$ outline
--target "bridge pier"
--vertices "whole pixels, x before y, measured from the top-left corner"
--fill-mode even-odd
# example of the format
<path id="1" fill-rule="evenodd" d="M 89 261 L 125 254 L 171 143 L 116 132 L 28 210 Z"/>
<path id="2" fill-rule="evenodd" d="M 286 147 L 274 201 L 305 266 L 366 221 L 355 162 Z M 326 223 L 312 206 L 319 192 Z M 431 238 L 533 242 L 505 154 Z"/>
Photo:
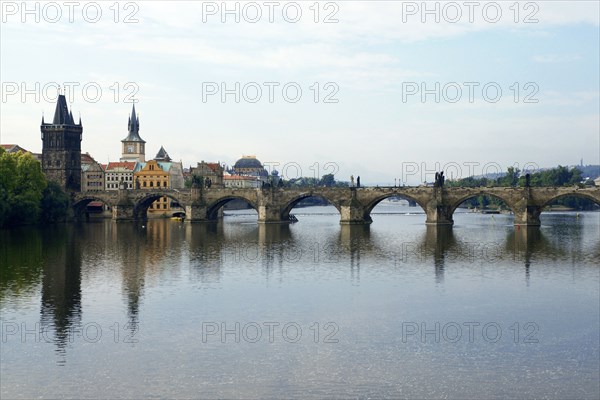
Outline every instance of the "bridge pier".
<path id="1" fill-rule="evenodd" d="M 514 214 L 514 226 L 541 226 L 540 218 L 539 218 L 542 210 L 542 206 L 531 205 L 527 205 L 513 210 Z"/>
<path id="2" fill-rule="evenodd" d="M 372 223 L 372 219 L 369 213 L 371 211 L 366 209 L 362 202 L 357 199 L 357 188 L 350 188 L 350 198 L 347 202 L 342 202 L 339 209 L 340 215 L 340 224 L 345 225 L 355 225 L 368 224 Z"/>
<path id="3" fill-rule="evenodd" d="M 119 204 L 112 207 L 112 219 L 117 222 L 124 221 L 131 221 L 135 219 L 134 212 L 134 206 L 130 204 Z"/>
<path id="4" fill-rule="evenodd" d="M 282 210 L 278 207 L 273 206 L 269 205 L 262 205 L 258 207 L 258 223 L 264 223 L 262 224 L 271 223 L 289 223 L 289 220 L 282 220 Z"/>
<path id="5" fill-rule="evenodd" d="M 372 219 L 369 214 L 365 216 L 365 208 L 360 205 L 350 204 L 352 205 L 344 205 L 340 207 L 340 214 L 341 218 L 340 220 L 340 224 L 345 225 L 357 225 L 372 224 Z"/>
<path id="6" fill-rule="evenodd" d="M 453 212 L 452 207 L 448 205 L 433 204 L 426 207 L 426 225 L 436 225 L 441 226 L 454 224 L 453 217 Z"/>
<path id="7" fill-rule="evenodd" d="M 184 207 L 185 211 L 185 222 L 191 223 L 200 222 L 210 222 L 207 213 L 207 207 L 205 206 L 191 204 L 193 205 L 187 205 Z"/>
<path id="8" fill-rule="evenodd" d="M 129 195 L 129 191 L 125 189 L 123 181 L 119 184 L 119 188 L 117 196 L 118 201 L 112 208 L 112 219 L 117 222 L 122 221 L 130 221 L 135 220 L 137 216 L 135 212 L 135 204 L 130 200 Z"/>

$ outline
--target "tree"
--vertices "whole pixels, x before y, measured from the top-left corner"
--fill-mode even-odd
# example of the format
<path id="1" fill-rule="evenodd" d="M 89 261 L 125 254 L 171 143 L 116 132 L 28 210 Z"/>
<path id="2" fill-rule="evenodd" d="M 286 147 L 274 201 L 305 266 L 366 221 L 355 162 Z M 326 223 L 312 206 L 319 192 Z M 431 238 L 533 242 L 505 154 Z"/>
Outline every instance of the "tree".
<path id="1" fill-rule="evenodd" d="M 41 220 L 44 222 L 53 223 L 65 220 L 69 205 L 69 198 L 59 185 L 54 182 L 49 182 L 43 192 L 43 196 L 41 202 Z"/>
<path id="2" fill-rule="evenodd" d="M 40 163 L 29 153 L 18 152 L 16 153 L 8 153 L 3 150 L 0 154 L 0 200 L 2 200 L 2 206 L 0 206 L 0 224 L 4 225 L 11 225 L 33 223 L 38 222 L 40 214 L 40 204 L 42 197 L 42 193 L 46 186 L 46 180 L 42 172 Z"/>
<path id="3" fill-rule="evenodd" d="M 325 174 L 327 175 L 323 175 L 320 182 L 320 186 L 331 187 L 333 187 L 335 184 L 335 179 L 333 174 Z"/>
<path id="4" fill-rule="evenodd" d="M 10 195 L 12 195 L 17 185 L 17 159 L 16 154 L 11 154 L 6 152 L 0 148 L 2 151 L 0 154 L 0 186 Z"/>
<path id="5" fill-rule="evenodd" d="M 480 207 L 483 208 L 487 207 L 490 203 L 490 202 L 487 196 L 481 195 L 477 197 L 477 199 Z"/>
<path id="6" fill-rule="evenodd" d="M 503 177 L 498 179 L 498 184 L 501 186 L 512 187 L 516 186 L 519 181 L 520 171 L 518 168 L 510 167 L 508 167 L 506 175 Z"/>
<path id="7" fill-rule="evenodd" d="M 8 193 L 0 182 L 0 227 L 1 227 L 8 223 L 10 216 L 10 207 Z"/>
<path id="8" fill-rule="evenodd" d="M 29 153 L 24 153 L 20 152 L 16 154 L 17 159 L 16 172 L 16 186 L 13 193 L 11 219 L 15 223 L 20 222 L 28 224 L 38 222 L 40 215 L 40 204 L 42 197 L 42 193 L 46 186 L 46 180 L 42 172 L 40 163 Z"/>

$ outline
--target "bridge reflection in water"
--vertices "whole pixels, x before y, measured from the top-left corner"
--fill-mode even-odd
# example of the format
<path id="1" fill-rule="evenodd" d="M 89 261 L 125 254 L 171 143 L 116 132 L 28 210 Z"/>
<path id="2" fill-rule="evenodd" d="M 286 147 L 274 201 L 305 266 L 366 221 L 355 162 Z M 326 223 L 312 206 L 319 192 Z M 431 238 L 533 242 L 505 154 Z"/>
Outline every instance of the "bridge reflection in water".
<path id="1" fill-rule="evenodd" d="M 427 226 L 418 240 L 383 243 L 369 225 L 342 225 L 313 241 L 306 237 L 308 229 L 300 232 L 286 224 L 185 224 L 161 220 L 142 224 L 114 224 L 109 221 L 88 224 L 57 226 L 42 230 L 29 228 L 0 232 L 2 247 L 3 278 L 0 284 L 0 298 L 2 302 L 40 288 L 41 303 L 40 324 L 47 332 L 53 332 L 57 355 L 63 363 L 68 349 L 69 332 L 81 323 L 86 310 L 82 304 L 82 275 L 106 274 L 113 281 L 120 282 L 122 301 L 126 306 L 128 322 L 133 331 L 137 323 L 146 288 L 177 279 L 183 273 L 173 265 L 187 266 L 189 278 L 206 288 L 219 287 L 225 268 L 244 265 L 255 275 L 257 266 L 267 281 L 276 277 L 282 280 L 286 269 L 334 268 L 338 271 L 347 270 L 352 283 L 359 286 L 363 259 L 372 273 L 373 265 L 389 274 L 391 270 L 400 273 L 405 265 L 420 265 L 425 269 L 432 267 L 431 274 L 437 284 L 442 285 L 449 266 L 466 265 L 475 270 L 482 265 L 493 263 L 500 265 L 522 265 L 527 282 L 533 266 L 544 267 L 545 261 L 563 260 L 572 263 L 600 257 L 600 243 L 596 244 L 595 253 L 573 251 L 564 245 L 561 237 L 568 237 L 573 245 L 583 234 L 581 225 L 575 224 L 551 229 L 549 239 L 542 229 L 535 227 L 509 228 L 503 243 L 483 243 L 463 233 L 457 236 L 456 229 L 449 226 Z"/>

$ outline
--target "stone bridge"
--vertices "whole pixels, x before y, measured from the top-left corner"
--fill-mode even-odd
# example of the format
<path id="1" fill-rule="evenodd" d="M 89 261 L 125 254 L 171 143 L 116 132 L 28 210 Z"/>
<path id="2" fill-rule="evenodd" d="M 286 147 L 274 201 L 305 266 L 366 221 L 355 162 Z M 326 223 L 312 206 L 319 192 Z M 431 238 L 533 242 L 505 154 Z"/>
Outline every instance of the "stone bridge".
<path id="1" fill-rule="evenodd" d="M 72 193 L 72 204 L 76 218 L 84 213 L 86 205 L 92 201 L 102 201 L 111 207 L 113 219 L 117 221 L 142 220 L 147 218 L 147 210 L 151 203 L 163 196 L 176 200 L 185 210 L 187 222 L 208 222 L 218 220 L 218 210 L 228 202 L 235 199 L 242 199 L 258 212 L 258 223 L 280 223 L 289 221 L 289 214 L 293 207 L 302 200 L 311 197 L 320 197 L 330 202 L 340 213 L 340 224 L 367 224 L 372 222 L 370 213 L 377 204 L 386 198 L 399 197 L 418 204 L 425 211 L 427 224 L 440 225 L 452 225 L 454 212 L 459 205 L 468 199 L 482 195 L 494 197 L 503 201 L 513 212 L 515 225 L 539 226 L 540 221 L 539 217 L 544 207 L 554 200 L 567 196 L 575 196 L 588 199 L 600 205 L 600 187 L 510 187 L 444 188 L 422 186 L 414 187 L 308 188 L 273 188 L 251 189 L 226 188 L 167 190 L 156 189 L 138 190 L 124 190 Z"/>

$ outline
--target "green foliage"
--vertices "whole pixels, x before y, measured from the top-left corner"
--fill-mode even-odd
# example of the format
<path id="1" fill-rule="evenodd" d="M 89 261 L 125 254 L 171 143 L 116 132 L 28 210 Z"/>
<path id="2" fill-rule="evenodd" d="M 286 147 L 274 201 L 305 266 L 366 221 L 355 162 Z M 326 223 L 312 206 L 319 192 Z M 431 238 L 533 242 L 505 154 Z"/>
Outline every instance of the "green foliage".
<path id="1" fill-rule="evenodd" d="M 0 182 L 0 227 L 4 226 L 8 223 L 10 216 L 10 202 L 7 190 L 3 186 Z"/>
<path id="2" fill-rule="evenodd" d="M 46 180 L 41 168 L 41 164 L 29 153 L 23 153 L 19 152 L 17 155 L 17 188 L 15 188 L 15 193 L 24 195 L 34 201 L 41 201 L 42 193 L 46 186 Z"/>
<path id="3" fill-rule="evenodd" d="M 486 187 L 491 186 L 493 181 L 488 179 L 484 177 L 480 178 L 468 177 L 463 179 L 455 181 L 446 181 L 445 184 L 450 187 Z"/>
<path id="4" fill-rule="evenodd" d="M 43 196 L 41 202 L 42 221 L 52 223 L 62 221 L 66 218 L 69 205 L 69 198 L 59 185 L 54 182 L 49 182 L 43 192 Z"/>
<path id="5" fill-rule="evenodd" d="M 68 207 L 68 199 L 60 187 L 55 184 L 47 191 L 47 183 L 39 162 L 29 153 L 18 152 L 13 154 L 1 150 L 0 155 L 0 226 L 10 226 L 43 222 L 53 222 L 65 215 Z"/>
<path id="6" fill-rule="evenodd" d="M 335 179 L 333 174 L 325 174 L 327 175 L 323 175 L 320 181 L 320 186 L 329 187 L 333 187 L 335 184 Z"/>
<path id="7" fill-rule="evenodd" d="M 537 172 L 531 175 L 530 184 L 532 187 L 553 186 L 572 186 L 580 183 L 583 179 L 581 171 L 577 168 L 573 168 L 570 170 L 566 167 L 560 165 L 556 168 Z M 521 186 L 524 186 L 525 178 L 522 176 L 519 182 Z"/>
<path id="8" fill-rule="evenodd" d="M 333 174 L 326 174 L 320 179 L 312 177 L 303 177 L 292 179 L 285 181 L 285 186 L 290 187 L 317 187 L 315 186 L 324 187 L 349 187 L 348 182 L 344 182 L 336 181 Z"/>
<path id="9" fill-rule="evenodd" d="M 521 172 L 518 168 L 510 167 L 509 167 L 505 176 L 502 177 L 497 179 L 498 186 L 507 187 L 515 187 L 519 181 L 519 177 Z"/>
<path id="10" fill-rule="evenodd" d="M 4 151 L 0 155 L 0 186 L 9 194 L 13 194 L 17 185 L 17 154 L 10 154 Z"/>

